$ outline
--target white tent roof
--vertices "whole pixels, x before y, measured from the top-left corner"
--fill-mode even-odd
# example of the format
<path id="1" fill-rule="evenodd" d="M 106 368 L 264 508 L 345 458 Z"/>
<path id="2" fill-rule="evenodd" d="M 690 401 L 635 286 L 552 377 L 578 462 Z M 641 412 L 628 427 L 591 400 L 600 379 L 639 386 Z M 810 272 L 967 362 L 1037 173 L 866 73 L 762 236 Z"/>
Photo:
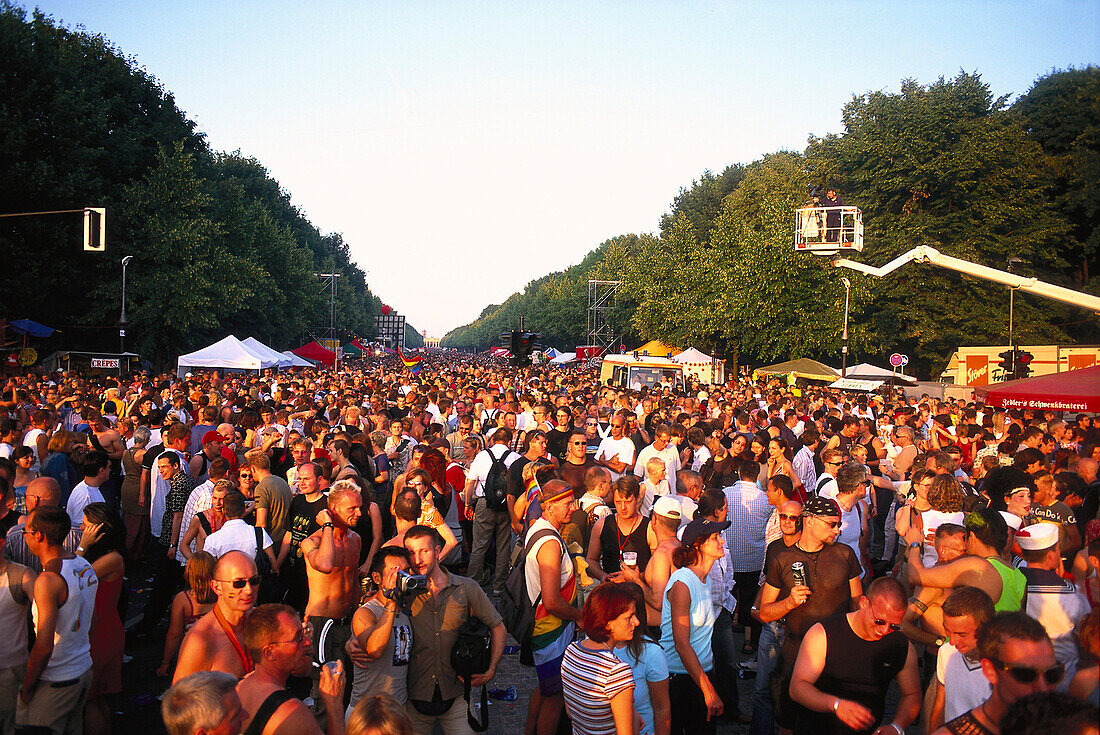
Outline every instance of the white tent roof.
<path id="1" fill-rule="evenodd" d="M 908 381 L 915 382 L 915 379 L 908 376 L 902 376 L 901 372 L 895 373 L 893 370 L 879 367 L 869 363 L 861 363 L 847 368 L 845 377 L 861 379 L 868 379 L 887 380 L 894 377 Z M 841 372 L 838 368 L 837 373 Z"/>
<path id="2" fill-rule="evenodd" d="M 563 352 L 565 353 L 560 353 L 549 362 L 557 364 L 563 364 L 576 360 L 576 352 Z"/>
<path id="3" fill-rule="evenodd" d="M 673 356 L 672 359 L 676 362 L 686 364 L 694 364 L 711 363 L 713 358 L 693 347 L 690 347 L 682 352 Z"/>
<path id="4" fill-rule="evenodd" d="M 314 367 L 314 364 L 307 360 L 289 351 L 284 351 L 286 352 L 279 353 L 291 360 L 290 365 L 292 367 Z"/>
<path id="5" fill-rule="evenodd" d="M 275 360 L 279 368 L 290 367 L 292 364 L 291 360 L 283 354 L 266 345 L 253 337 L 249 337 L 241 341 L 245 346 L 252 351 L 263 357 Z"/>
<path id="6" fill-rule="evenodd" d="M 259 355 L 231 334 L 211 345 L 178 358 L 178 373 L 182 374 L 188 367 L 203 368 L 218 368 L 234 370 L 256 370 L 276 366 L 279 362 L 272 358 Z"/>
<path id="7" fill-rule="evenodd" d="M 563 354 L 552 347 L 548 347 L 543 353 L 550 359 L 555 358 L 561 354 Z"/>

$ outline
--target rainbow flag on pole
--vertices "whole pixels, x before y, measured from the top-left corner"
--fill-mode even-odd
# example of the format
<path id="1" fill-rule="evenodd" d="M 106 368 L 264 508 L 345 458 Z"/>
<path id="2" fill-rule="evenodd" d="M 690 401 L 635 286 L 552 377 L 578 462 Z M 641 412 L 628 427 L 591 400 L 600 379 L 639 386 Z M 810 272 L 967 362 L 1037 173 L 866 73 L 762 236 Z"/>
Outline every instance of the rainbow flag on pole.
<path id="1" fill-rule="evenodd" d="M 409 369 L 415 376 L 420 372 L 423 356 L 419 355 L 414 357 L 409 357 L 398 348 L 398 355 L 405 367 Z"/>

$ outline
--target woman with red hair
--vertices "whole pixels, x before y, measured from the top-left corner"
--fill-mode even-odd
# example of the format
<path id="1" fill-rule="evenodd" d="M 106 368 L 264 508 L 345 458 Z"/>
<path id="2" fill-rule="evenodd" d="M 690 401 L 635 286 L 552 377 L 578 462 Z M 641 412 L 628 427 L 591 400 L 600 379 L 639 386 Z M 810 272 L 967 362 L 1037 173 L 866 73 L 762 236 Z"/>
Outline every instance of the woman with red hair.
<path id="1" fill-rule="evenodd" d="M 631 669 L 613 654 L 613 650 L 630 642 L 639 623 L 633 596 L 623 585 L 604 583 L 591 592 L 586 600 L 580 624 L 588 638 L 568 645 L 562 661 L 561 676 L 566 709 L 572 721 L 574 735 L 632 735 L 634 731 L 633 697 L 635 685 Z"/>

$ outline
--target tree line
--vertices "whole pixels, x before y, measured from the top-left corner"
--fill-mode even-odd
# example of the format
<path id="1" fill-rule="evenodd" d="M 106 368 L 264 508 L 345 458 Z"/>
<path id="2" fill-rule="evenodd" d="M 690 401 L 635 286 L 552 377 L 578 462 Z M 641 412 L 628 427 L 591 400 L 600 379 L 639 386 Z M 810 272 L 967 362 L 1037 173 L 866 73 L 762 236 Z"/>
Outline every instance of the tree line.
<path id="1" fill-rule="evenodd" d="M 82 252 L 80 214 L 0 219 L 0 257 L 8 266 L 6 287 L 0 291 L 0 313 L 10 319 L 29 317 L 62 331 L 44 347 L 117 351 L 119 345 L 117 327 L 121 304 L 121 257 L 134 256 L 127 269 L 127 348 L 160 365 L 231 333 L 254 337 L 280 350 L 296 347 L 329 322 L 329 298 L 314 273 L 338 273 L 337 324 L 341 337 L 372 337 L 381 305 L 339 233 L 321 234 L 258 160 L 238 152 L 215 152 L 156 79 L 102 36 L 68 29 L 37 10 L 31 14 L 5 0 L 0 3 L 0 172 L 0 213 L 107 207 L 106 252 Z M 408 338 L 419 345 L 421 335 L 411 328 Z"/>
<path id="2" fill-rule="evenodd" d="M 855 96 L 843 108 L 843 133 L 810 138 L 804 151 L 777 151 L 747 165 L 733 164 L 717 175 L 708 171 L 678 194 L 655 234 L 614 236 L 567 270 L 539 278 L 501 304 L 487 307 L 476 321 L 447 333 L 442 345 L 485 348 L 524 315 L 528 327 L 562 350 L 583 343 L 587 326 L 587 279 L 624 281 L 612 319 L 629 347 L 654 337 L 681 347 L 694 346 L 735 362 L 757 364 L 805 356 L 839 364 L 845 276 L 850 279 L 850 363 L 866 359 L 882 364 L 894 350 L 909 354 L 918 373 L 936 376 L 957 346 L 1008 343 L 1008 288 L 928 265 L 911 264 L 879 280 L 793 252 L 794 209 L 806 203 L 808 185 L 836 186 L 847 203 L 863 210 L 866 249 L 857 259 L 879 266 L 918 245 L 930 245 L 944 253 L 1004 270 L 1010 258 L 1019 258 L 1018 273 L 1095 294 L 1100 292 L 1100 67 L 1050 72 L 1010 106 L 1007 95 L 996 99 L 978 73 L 964 73 L 926 85 L 904 79 L 898 92 L 879 91 Z M 1100 343 L 1100 325 L 1094 314 L 1019 292 L 1015 299 L 1014 333 L 1019 344 Z"/>

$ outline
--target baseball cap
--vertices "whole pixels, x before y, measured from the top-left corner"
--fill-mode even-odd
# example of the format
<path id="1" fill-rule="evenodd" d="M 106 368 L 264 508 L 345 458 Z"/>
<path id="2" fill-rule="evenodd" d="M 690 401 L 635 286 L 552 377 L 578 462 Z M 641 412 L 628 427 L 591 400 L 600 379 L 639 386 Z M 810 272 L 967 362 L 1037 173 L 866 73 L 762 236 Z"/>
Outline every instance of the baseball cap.
<path id="1" fill-rule="evenodd" d="M 225 442 L 225 438 L 218 432 L 212 430 L 205 433 L 202 438 L 202 444 L 213 442 Z"/>
<path id="2" fill-rule="evenodd" d="M 652 512 L 657 515 L 665 517 L 677 519 L 681 518 L 681 505 L 675 498 L 668 496 L 662 496 L 657 499 L 653 505 Z"/>
<path id="3" fill-rule="evenodd" d="M 700 539 L 725 530 L 731 526 L 730 521 L 725 521 L 721 523 L 704 519 L 695 519 L 686 525 L 683 530 L 681 536 L 681 542 L 683 546 L 690 546 Z"/>

